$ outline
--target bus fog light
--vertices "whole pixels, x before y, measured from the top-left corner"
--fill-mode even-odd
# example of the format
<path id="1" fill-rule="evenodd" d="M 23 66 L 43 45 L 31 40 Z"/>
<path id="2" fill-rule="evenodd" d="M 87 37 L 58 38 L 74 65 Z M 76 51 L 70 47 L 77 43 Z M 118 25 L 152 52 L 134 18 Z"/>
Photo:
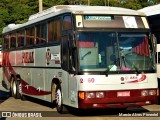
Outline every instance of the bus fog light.
<path id="1" fill-rule="evenodd" d="M 156 90 L 149 90 L 149 95 L 156 95 Z"/>
<path id="2" fill-rule="evenodd" d="M 93 92 L 87 92 L 86 94 L 86 98 L 95 98 L 95 93 Z"/>
<path id="3" fill-rule="evenodd" d="M 141 92 L 141 96 L 148 96 L 148 91 L 146 90 L 142 90 Z"/>
<path id="4" fill-rule="evenodd" d="M 104 92 L 96 92 L 96 98 L 104 98 Z"/>

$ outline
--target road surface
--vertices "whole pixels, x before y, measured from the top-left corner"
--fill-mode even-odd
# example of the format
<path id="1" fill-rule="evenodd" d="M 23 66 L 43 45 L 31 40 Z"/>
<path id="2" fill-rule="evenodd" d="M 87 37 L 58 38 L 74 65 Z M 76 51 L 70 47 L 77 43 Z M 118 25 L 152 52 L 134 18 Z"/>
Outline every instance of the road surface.
<path id="1" fill-rule="evenodd" d="M 118 120 L 133 120 L 137 119 L 146 120 L 160 120 L 160 105 L 151 105 L 140 107 L 129 108 L 126 110 L 113 109 L 97 110 L 78 111 L 77 109 L 72 109 L 64 114 L 61 114 L 57 113 L 55 108 L 53 109 L 51 108 L 49 103 L 41 101 L 36 99 L 29 98 L 28 97 L 26 101 L 22 101 L 19 99 L 14 99 L 13 97 L 9 97 L 7 92 L 0 90 L 0 120 L 22 120 L 20 119 L 27 120 L 57 120 L 61 119 L 66 120 L 111 120 L 109 119 Z M 5 117 L 5 116 L 9 116 L 10 117 Z M 3 114 L 3 118 L 1 117 Z M 150 114 L 151 116 L 151 117 L 149 116 Z"/>

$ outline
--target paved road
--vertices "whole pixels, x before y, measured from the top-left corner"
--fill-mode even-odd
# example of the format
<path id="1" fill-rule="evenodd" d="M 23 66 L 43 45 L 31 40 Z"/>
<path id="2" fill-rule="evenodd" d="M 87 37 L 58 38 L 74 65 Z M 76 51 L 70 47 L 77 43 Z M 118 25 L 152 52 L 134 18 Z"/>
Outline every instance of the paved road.
<path id="1" fill-rule="evenodd" d="M 78 120 L 107 120 L 111 119 L 118 120 L 133 120 L 137 119 L 146 120 L 160 120 L 160 111 L 160 105 L 150 105 L 142 107 L 128 108 L 127 110 L 123 111 L 115 109 L 101 110 L 95 110 L 81 111 L 77 111 L 77 109 L 74 109 L 70 110 L 70 112 L 63 114 L 58 114 L 55 109 L 50 108 L 50 104 L 45 102 L 40 101 L 36 99 L 34 99 L 28 98 L 27 101 L 22 101 L 18 99 L 14 99 L 13 97 L 8 97 L 8 93 L 0 90 L 0 116 L 1 116 L 3 111 L 3 116 L 9 113 L 4 113 L 5 112 L 11 112 L 12 116 L 14 116 L 15 117 L 1 118 L 0 119 L 1 120 L 19 120 L 23 118 L 17 118 L 16 116 L 22 116 L 20 117 L 31 116 L 40 116 L 37 118 L 32 117 L 28 118 L 24 118 L 22 119 L 25 120 L 58 120 L 56 119 L 71 120 L 75 119 Z M 146 117 L 146 116 L 146 115 L 150 115 L 151 113 L 150 111 L 155 111 L 153 112 L 155 116 L 158 113 L 159 115 L 159 117 L 157 117 L 153 117 L 153 114 L 152 115 L 152 117 Z M 139 117 L 144 115 L 145 117 Z M 42 117 L 42 118 L 39 117 L 43 116 Z M 128 116 L 130 117 L 125 117 Z M 158 112 L 157 111 L 159 111 L 159 113 Z"/>

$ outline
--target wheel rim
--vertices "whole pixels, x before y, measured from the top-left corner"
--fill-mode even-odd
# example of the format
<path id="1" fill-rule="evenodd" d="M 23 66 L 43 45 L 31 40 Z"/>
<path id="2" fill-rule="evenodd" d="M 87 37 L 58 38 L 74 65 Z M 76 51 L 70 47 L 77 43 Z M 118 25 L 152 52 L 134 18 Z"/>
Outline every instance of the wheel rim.
<path id="1" fill-rule="evenodd" d="M 61 96 L 61 90 L 59 88 L 56 93 L 56 102 L 58 106 L 61 106 L 62 101 Z"/>
<path id="2" fill-rule="evenodd" d="M 15 96 L 16 92 L 16 84 L 14 80 L 13 83 L 13 87 L 12 85 L 13 89 L 13 93 Z"/>

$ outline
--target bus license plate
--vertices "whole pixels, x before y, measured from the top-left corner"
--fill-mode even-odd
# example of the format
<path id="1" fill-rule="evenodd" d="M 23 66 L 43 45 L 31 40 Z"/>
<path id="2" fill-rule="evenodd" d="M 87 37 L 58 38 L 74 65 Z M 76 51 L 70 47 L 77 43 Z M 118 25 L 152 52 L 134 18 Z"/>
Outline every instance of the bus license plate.
<path id="1" fill-rule="evenodd" d="M 117 96 L 120 97 L 126 97 L 130 96 L 130 91 L 124 91 L 122 92 L 117 92 Z"/>

